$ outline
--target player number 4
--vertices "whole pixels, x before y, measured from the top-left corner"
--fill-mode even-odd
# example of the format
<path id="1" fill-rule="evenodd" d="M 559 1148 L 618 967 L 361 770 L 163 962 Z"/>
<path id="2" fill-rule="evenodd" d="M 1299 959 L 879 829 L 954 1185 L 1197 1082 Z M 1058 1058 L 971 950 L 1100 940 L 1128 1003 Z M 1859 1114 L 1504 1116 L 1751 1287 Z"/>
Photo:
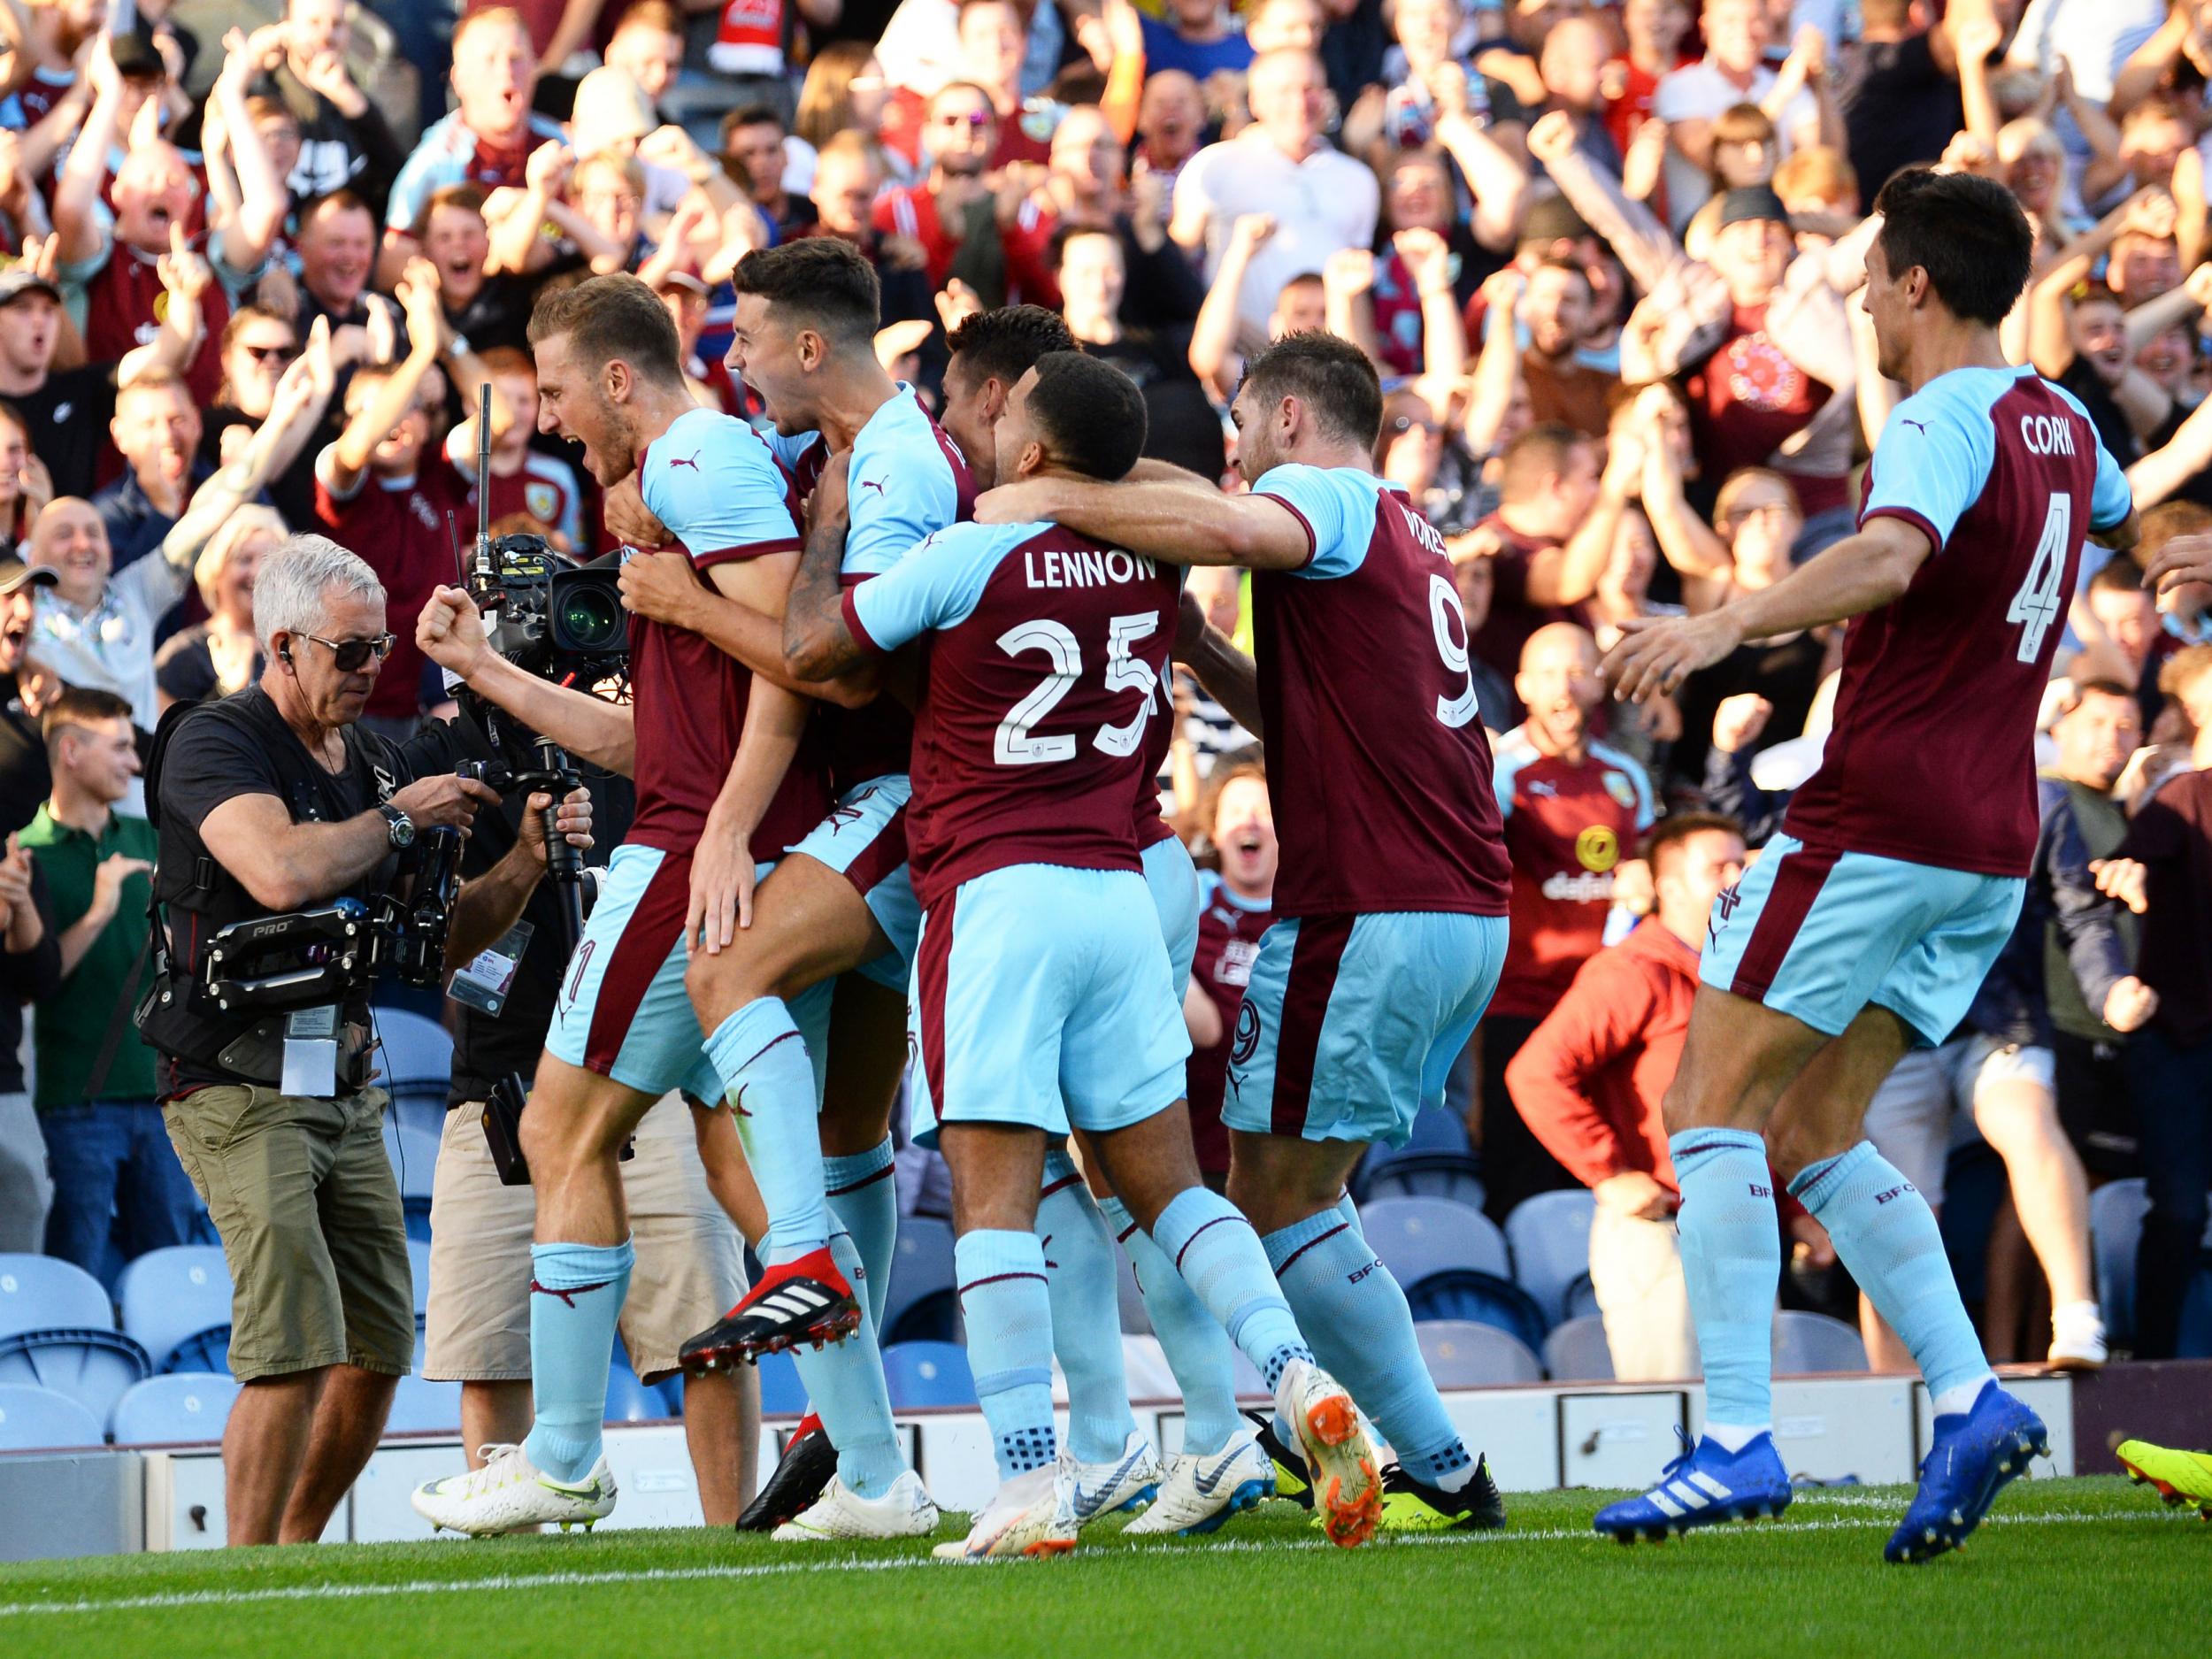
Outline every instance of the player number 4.
<path id="1" fill-rule="evenodd" d="M 1038 737 L 1033 730 L 1079 680 L 1082 670 L 1081 646 L 1071 631 L 1056 620 L 1040 618 L 1023 623 L 1001 635 L 995 643 L 1010 656 L 1041 650 L 1050 659 L 1051 672 L 1035 688 L 1010 709 L 995 730 L 994 747 L 995 762 L 1009 765 L 1050 764 L 1070 761 L 1078 753 L 1078 741 L 1071 733 Z M 1106 754 L 1124 758 L 1139 749 L 1160 682 L 1151 664 L 1131 654 L 1132 644 L 1156 633 L 1161 624 L 1158 611 L 1112 617 L 1109 627 L 1109 654 L 1102 678 L 1109 691 L 1136 690 L 1141 695 L 1136 714 L 1120 726 L 1104 725 L 1093 736 L 1094 746 Z"/>
<path id="2" fill-rule="evenodd" d="M 2024 582 L 2010 602 L 2005 620 L 2023 627 L 2016 655 L 2020 663 L 2038 663 L 2046 634 L 2062 611 L 2062 580 L 2070 545 L 2070 497 L 2055 493 L 2050 498 L 2045 523 Z"/>

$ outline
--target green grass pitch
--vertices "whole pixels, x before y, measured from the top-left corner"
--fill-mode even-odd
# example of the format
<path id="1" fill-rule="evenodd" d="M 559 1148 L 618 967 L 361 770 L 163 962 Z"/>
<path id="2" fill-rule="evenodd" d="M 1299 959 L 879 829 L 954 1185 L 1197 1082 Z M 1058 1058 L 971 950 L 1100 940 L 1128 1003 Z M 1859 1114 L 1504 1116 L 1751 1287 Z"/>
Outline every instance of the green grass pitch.
<path id="1" fill-rule="evenodd" d="M 0 1567 L 0 1655 L 83 1659 L 361 1659 L 389 1654 L 495 1659 L 509 1655 L 1006 1655 L 1008 1659 L 1392 1654 L 1400 1655 L 2020 1655 L 2178 1652 L 2198 1646 L 2196 1617 L 2212 1584 L 2212 1527 L 2114 1479 L 2019 1482 L 1963 1554 L 1919 1568 L 1886 1567 L 1879 1548 L 1909 1494 L 1896 1488 L 1803 1492 L 1786 1519 L 1625 1549 L 1587 1532 L 1600 1494 L 1559 1493 L 1509 1497 L 1510 1525 L 1502 1534 L 1381 1541 L 1348 1554 L 1326 1548 L 1290 1505 L 1272 1502 L 1210 1540 L 1124 1540 L 1108 1521 L 1063 1560 L 964 1567 L 930 1562 L 923 1546 L 800 1548 L 700 1530 L 136 1556 Z"/>

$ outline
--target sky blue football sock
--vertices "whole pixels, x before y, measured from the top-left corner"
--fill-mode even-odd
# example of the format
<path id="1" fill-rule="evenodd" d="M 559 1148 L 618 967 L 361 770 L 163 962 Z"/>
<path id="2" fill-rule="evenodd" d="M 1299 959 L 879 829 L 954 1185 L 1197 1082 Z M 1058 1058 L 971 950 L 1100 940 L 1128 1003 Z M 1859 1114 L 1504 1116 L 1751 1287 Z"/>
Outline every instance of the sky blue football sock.
<path id="1" fill-rule="evenodd" d="M 1840 1261 L 1911 1352 L 1933 1397 L 1970 1403 L 1981 1385 L 1993 1379 L 1974 1328 L 1963 1307 L 1932 1211 L 1921 1194 L 1867 1141 L 1839 1155 L 1807 1166 L 1790 1184 L 1790 1191 L 1828 1232 Z"/>
<path id="2" fill-rule="evenodd" d="M 956 1244 L 956 1271 L 977 1394 L 991 1434 L 1002 1481 L 1055 1463 L 1057 1453 L 1051 1388 L 1053 1325 L 1044 1250 L 1036 1233 L 974 1229 L 960 1236 Z"/>
<path id="3" fill-rule="evenodd" d="M 725 1087 L 750 1169 L 770 1221 L 759 1258 L 772 1266 L 822 1248 L 830 1233 L 812 1063 L 786 1003 L 777 998 L 760 998 L 727 1017 L 707 1040 L 706 1049 Z"/>
<path id="4" fill-rule="evenodd" d="M 1180 1192 L 1157 1217 L 1151 1232 L 1154 1241 L 1273 1391 L 1290 1361 L 1314 1357 L 1269 1266 L 1267 1256 L 1248 1220 L 1224 1197 L 1200 1186 Z"/>
<path id="5" fill-rule="evenodd" d="M 1732 1451 L 1771 1424 L 1771 1320 L 1781 1266 L 1778 1220 L 1763 1137 L 1755 1132 L 1701 1127 L 1671 1135 L 1670 1148 L 1682 1199 L 1677 1219 L 1680 1251 L 1705 1378 L 1707 1432 L 1717 1424 L 1730 1432 L 1717 1437 Z"/>
<path id="6" fill-rule="evenodd" d="M 861 1154 L 823 1160 L 828 1210 L 835 1221 L 850 1235 L 865 1274 L 864 1299 L 869 1313 L 880 1330 L 897 1238 L 898 1206 L 893 1141 L 887 1136 L 875 1147 Z"/>
<path id="7" fill-rule="evenodd" d="M 838 1472 L 846 1486 L 864 1498 L 880 1498 L 907 1466 L 893 1420 L 876 1330 L 864 1306 L 861 1324 L 850 1336 L 817 1350 L 802 1343 L 791 1350 L 811 1404 L 838 1455 Z M 841 1231 L 827 1244 L 840 1270 L 851 1280 L 861 1270 L 853 1240 Z"/>
<path id="8" fill-rule="evenodd" d="M 1244 1426 L 1235 1394 L 1234 1345 L 1152 1238 L 1138 1226 L 1118 1197 L 1099 1200 L 1100 1210 L 1131 1260 L 1152 1328 L 1182 1393 L 1184 1408 L 1183 1452 L 1209 1455 L 1220 1451 Z"/>
<path id="9" fill-rule="evenodd" d="M 1069 1409 L 1068 1446 L 1077 1461 L 1091 1463 L 1118 1463 L 1137 1426 L 1129 1405 L 1119 1318 L 1117 1261 L 1111 1235 L 1079 1172 L 1064 1153 L 1048 1154 L 1035 1227 L 1045 1261 L 1055 1352 L 1066 1381 Z"/>
<path id="10" fill-rule="evenodd" d="M 559 1242 L 533 1245 L 530 1309 L 534 1423 L 524 1445 L 534 1467 L 559 1481 L 579 1481 L 588 1474 L 599 1454 L 613 1342 L 635 1256 L 627 1240 L 617 1247 Z"/>
<path id="11" fill-rule="evenodd" d="M 1471 1478 L 1474 1461 L 1450 1421 L 1421 1355 L 1408 1303 L 1395 1279 L 1379 1262 L 1354 1220 L 1333 1206 L 1264 1238 L 1267 1256 L 1303 1331 L 1310 1332 L 1317 1358 L 1382 1432 L 1406 1471 L 1428 1485 L 1452 1491 Z"/>

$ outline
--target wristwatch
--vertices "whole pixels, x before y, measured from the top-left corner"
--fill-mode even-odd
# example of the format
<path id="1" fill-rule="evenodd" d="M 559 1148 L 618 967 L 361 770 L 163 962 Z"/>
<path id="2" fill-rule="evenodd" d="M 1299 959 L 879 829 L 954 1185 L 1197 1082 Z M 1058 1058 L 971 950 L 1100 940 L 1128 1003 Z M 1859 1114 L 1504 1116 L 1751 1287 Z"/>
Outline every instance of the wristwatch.
<path id="1" fill-rule="evenodd" d="M 388 802 L 379 804 L 378 810 L 388 819 L 389 845 L 396 849 L 404 849 L 411 846 L 417 835 L 416 825 L 405 811 Z"/>
<path id="2" fill-rule="evenodd" d="M 457 332 L 453 334 L 447 349 L 447 355 L 455 359 L 465 357 L 472 354 L 472 347 L 466 336 Z"/>

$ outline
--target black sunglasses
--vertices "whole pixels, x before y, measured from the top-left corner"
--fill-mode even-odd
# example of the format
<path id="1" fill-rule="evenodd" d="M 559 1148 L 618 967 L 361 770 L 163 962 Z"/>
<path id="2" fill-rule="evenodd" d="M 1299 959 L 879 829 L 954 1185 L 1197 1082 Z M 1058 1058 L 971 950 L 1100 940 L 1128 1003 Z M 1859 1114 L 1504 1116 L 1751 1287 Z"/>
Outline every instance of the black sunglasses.
<path id="1" fill-rule="evenodd" d="M 357 672 L 365 668 L 372 658 L 380 663 L 388 656 L 396 641 L 396 635 L 387 632 L 373 637 L 333 641 L 309 634 L 302 636 L 333 650 L 334 666 L 342 672 Z"/>
<path id="2" fill-rule="evenodd" d="M 979 129 L 995 123 L 995 112 L 978 110 L 964 113 L 956 112 L 941 113 L 934 118 L 935 124 L 948 127 L 956 127 L 964 125 Z"/>
<path id="3" fill-rule="evenodd" d="M 257 364 L 265 364 L 290 361 L 299 356 L 299 348 L 294 344 L 281 346 L 242 344 L 241 349 Z"/>

